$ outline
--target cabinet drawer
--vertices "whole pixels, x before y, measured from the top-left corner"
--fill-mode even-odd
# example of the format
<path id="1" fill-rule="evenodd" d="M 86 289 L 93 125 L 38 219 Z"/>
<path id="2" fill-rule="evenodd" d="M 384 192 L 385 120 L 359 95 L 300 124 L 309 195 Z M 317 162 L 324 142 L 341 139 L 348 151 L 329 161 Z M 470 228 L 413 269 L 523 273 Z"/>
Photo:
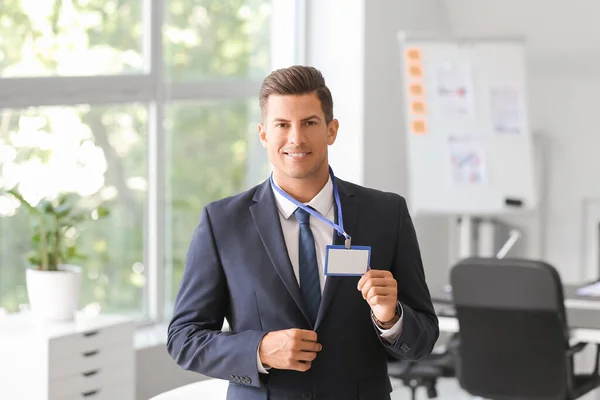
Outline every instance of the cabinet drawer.
<path id="1" fill-rule="evenodd" d="M 61 400 L 134 400 L 135 392 L 134 384 L 131 382 L 120 382 L 103 388 L 80 393 L 59 399 Z"/>
<path id="2" fill-rule="evenodd" d="M 108 367 L 124 364 L 134 364 L 134 352 L 132 340 L 119 344 L 85 352 L 74 355 L 62 357 L 60 361 L 55 363 L 55 366 L 49 369 L 49 380 L 57 380 L 91 372 Z"/>
<path id="3" fill-rule="evenodd" d="M 105 388 L 117 385 L 118 383 L 131 382 L 132 386 L 135 380 L 134 367 L 134 363 L 129 363 L 107 367 L 62 379 L 53 380 L 49 382 L 49 400 L 56 400 L 71 397 L 77 395 L 82 396 L 86 395 L 89 397 L 98 392 L 99 393 Z"/>
<path id="4" fill-rule="evenodd" d="M 104 327 L 59 337 L 51 339 L 49 343 L 49 357 L 50 365 L 55 365 L 55 362 L 63 358 L 77 356 L 81 354 L 96 351 L 109 346 L 118 344 L 128 340 L 133 341 L 133 332 L 134 328 L 133 323 L 125 323 L 116 325 Z"/>

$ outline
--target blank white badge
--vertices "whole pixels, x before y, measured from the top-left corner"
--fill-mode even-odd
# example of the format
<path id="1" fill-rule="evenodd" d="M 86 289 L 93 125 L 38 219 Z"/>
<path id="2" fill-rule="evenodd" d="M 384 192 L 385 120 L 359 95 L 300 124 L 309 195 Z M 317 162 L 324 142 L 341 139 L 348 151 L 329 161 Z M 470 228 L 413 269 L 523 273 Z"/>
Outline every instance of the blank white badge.
<path id="1" fill-rule="evenodd" d="M 326 255 L 324 273 L 327 276 L 361 276 L 367 272 L 369 268 L 370 262 L 371 246 L 353 246 L 349 249 L 342 245 L 328 245 L 326 248 Z"/>

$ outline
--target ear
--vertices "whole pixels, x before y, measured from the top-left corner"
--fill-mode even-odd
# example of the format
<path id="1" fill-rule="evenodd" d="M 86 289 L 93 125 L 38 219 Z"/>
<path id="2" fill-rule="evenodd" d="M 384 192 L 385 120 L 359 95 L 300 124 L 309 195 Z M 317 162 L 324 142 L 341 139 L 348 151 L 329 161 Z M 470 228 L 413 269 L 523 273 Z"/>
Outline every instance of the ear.
<path id="1" fill-rule="evenodd" d="M 265 126 L 261 123 L 259 123 L 257 127 L 257 129 L 261 143 L 264 149 L 267 145 L 267 141 L 266 134 L 267 134 Z"/>
<path id="2" fill-rule="evenodd" d="M 339 122 L 337 119 L 333 119 L 328 125 L 328 139 L 327 141 L 328 145 L 332 145 L 335 141 L 337 136 L 337 134 L 339 127 Z"/>

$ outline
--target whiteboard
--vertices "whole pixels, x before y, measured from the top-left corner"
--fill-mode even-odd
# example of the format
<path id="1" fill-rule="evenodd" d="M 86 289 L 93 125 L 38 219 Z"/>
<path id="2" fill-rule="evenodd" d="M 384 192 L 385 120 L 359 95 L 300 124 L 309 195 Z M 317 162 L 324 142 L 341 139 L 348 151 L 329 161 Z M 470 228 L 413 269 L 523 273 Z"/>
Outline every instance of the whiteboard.
<path id="1" fill-rule="evenodd" d="M 405 130 L 407 137 L 408 196 L 413 212 L 421 214 L 502 215 L 534 210 L 537 203 L 532 142 L 527 109 L 526 65 L 524 43 L 517 40 L 445 40 L 426 38 L 411 38 L 400 32 L 398 36 L 401 51 Z"/>

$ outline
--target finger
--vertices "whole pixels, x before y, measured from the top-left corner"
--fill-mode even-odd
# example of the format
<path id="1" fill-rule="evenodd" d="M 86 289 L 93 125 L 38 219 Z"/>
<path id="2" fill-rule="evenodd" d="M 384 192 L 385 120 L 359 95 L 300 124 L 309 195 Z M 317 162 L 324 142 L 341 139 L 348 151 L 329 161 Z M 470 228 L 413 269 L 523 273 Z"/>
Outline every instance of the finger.
<path id="1" fill-rule="evenodd" d="M 299 352 L 298 352 L 293 356 L 296 361 L 312 362 L 317 356 L 317 352 L 301 351 Z"/>
<path id="2" fill-rule="evenodd" d="M 378 305 L 385 306 L 394 304 L 397 301 L 395 296 L 387 295 L 376 295 L 371 297 L 366 301 L 372 306 Z"/>
<path id="3" fill-rule="evenodd" d="M 392 278 L 393 280 L 393 276 L 391 272 L 386 270 L 381 270 L 371 269 L 364 274 L 363 275 L 359 281 L 357 286 L 358 290 L 362 290 L 364 286 L 370 279 L 379 278 Z"/>
<path id="4" fill-rule="evenodd" d="M 318 343 L 305 341 L 299 341 L 294 348 L 294 350 L 299 351 L 314 352 L 318 352 L 322 350 L 322 345 Z"/>
<path id="5" fill-rule="evenodd" d="M 366 299 L 368 293 L 371 288 L 376 287 L 396 287 L 396 283 L 395 279 L 391 278 L 370 278 L 366 283 L 361 290 L 364 298 Z"/>
<path id="6" fill-rule="evenodd" d="M 292 334 L 291 337 L 295 339 L 311 342 L 316 342 L 317 340 L 317 336 L 316 332 L 308 330 L 294 329 L 291 330 Z"/>
<path id="7" fill-rule="evenodd" d="M 379 296 L 388 296 L 395 297 L 397 293 L 396 294 L 396 289 L 393 287 L 372 287 L 369 291 L 366 296 L 366 299 L 370 300 L 372 297 Z"/>
<path id="8" fill-rule="evenodd" d="M 366 276 L 368 274 L 370 278 L 380 278 L 393 277 L 392 273 L 391 272 L 387 270 L 376 269 L 372 269 L 365 273 Z"/>
<path id="9" fill-rule="evenodd" d="M 298 371 L 303 372 L 304 372 L 308 371 L 311 367 L 311 362 L 305 362 L 295 361 L 290 364 L 290 368 L 289 369 Z"/>
<path id="10" fill-rule="evenodd" d="M 364 274 L 363 274 L 359 281 L 357 285 L 357 288 L 359 291 L 363 289 L 363 287 L 368 280 L 370 279 L 370 274 L 369 276 L 370 271 L 368 271 Z"/>

